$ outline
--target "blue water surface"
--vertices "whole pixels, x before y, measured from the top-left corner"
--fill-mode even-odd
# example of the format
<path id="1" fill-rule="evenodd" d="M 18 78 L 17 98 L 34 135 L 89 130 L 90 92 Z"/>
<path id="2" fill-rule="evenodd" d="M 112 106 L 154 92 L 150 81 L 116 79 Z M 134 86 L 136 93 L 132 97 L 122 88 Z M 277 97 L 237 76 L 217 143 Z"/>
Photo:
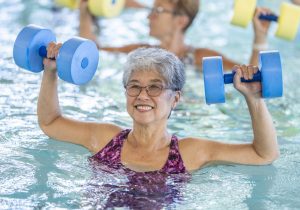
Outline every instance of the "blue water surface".
<path id="1" fill-rule="evenodd" d="M 123 173 L 106 168 L 94 169 L 88 160 L 89 151 L 79 146 L 53 140 L 44 135 L 37 124 L 36 107 L 42 73 L 35 74 L 15 66 L 12 56 L 13 43 L 19 31 L 28 24 L 35 24 L 50 28 L 57 34 L 57 40 L 62 42 L 77 34 L 78 26 L 78 10 L 72 11 L 65 9 L 53 9 L 53 2 L 49 0 L 37 1 L 29 0 L 25 1 L 17 0 L 6 1 L 0 0 L 0 209 L 39 209 L 43 208 L 84 209 L 118 207 L 129 209 L 300 209 L 300 178 L 300 90 L 298 86 L 300 75 L 300 38 L 290 42 L 274 37 L 277 25 L 273 22 L 269 35 L 269 49 L 277 49 L 281 52 L 284 81 L 284 97 L 268 100 L 267 104 L 272 115 L 277 130 L 281 157 L 271 165 L 263 166 L 221 165 L 208 167 L 185 176 L 176 175 L 167 177 L 160 175 L 156 178 Z M 169 130 L 180 137 L 195 136 L 219 140 L 224 142 L 241 143 L 250 142 L 253 137 L 249 115 L 243 97 L 230 85 L 226 86 L 226 104 L 205 106 L 202 74 L 197 72 L 191 67 L 187 67 L 187 82 L 181 104 L 173 114 L 169 123 Z M 127 55 L 100 52 L 100 64 L 94 78 L 88 85 L 78 87 L 59 80 L 58 87 L 61 107 L 65 115 L 85 121 L 102 121 L 119 124 L 124 127 L 131 127 L 131 121 L 126 111 L 124 92 L 121 83 L 123 65 Z M 233 1 L 202 0 L 201 10 L 192 27 L 187 33 L 187 42 L 196 47 L 211 47 L 241 63 L 247 63 L 250 56 L 253 37 L 252 24 L 245 29 L 230 25 Z M 123 12 L 120 17 L 99 20 L 101 33 L 99 36 L 103 45 L 114 46 L 137 42 L 158 43 L 155 39 L 148 37 L 147 10 L 138 11 L 131 9 Z M 281 0 L 265 0 L 257 2 L 262 6 L 268 6 L 278 13 Z M 151 5 L 149 1 L 144 2 Z"/>

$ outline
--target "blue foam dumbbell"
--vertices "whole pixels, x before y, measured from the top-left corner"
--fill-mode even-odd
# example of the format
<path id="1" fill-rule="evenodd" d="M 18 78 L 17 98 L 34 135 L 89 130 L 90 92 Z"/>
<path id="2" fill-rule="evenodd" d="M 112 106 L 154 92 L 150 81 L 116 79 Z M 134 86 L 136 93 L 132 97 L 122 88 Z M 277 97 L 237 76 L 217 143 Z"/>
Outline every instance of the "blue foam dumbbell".
<path id="1" fill-rule="evenodd" d="M 59 50 L 59 53 L 56 60 L 58 76 L 63 80 L 76 85 L 83 85 L 90 81 L 94 75 L 97 69 L 99 58 L 99 53 L 95 43 L 89 40 L 77 37 L 73 37 L 64 43 Z M 50 42 L 56 42 L 55 35 L 48 29 L 33 25 L 29 25 L 24 28 L 21 31 L 18 35 L 14 44 L 13 53 L 13 57 L 16 64 L 20 67 L 33 72 L 39 72 L 43 70 L 43 60 L 47 54 L 46 48 Z"/>
<path id="2" fill-rule="evenodd" d="M 262 98 L 268 98 L 281 97 L 283 93 L 283 88 L 282 71 L 280 55 L 278 51 L 263 51 L 259 53 L 259 71 L 253 75 L 253 79 L 247 80 L 241 79 L 242 82 L 261 82 L 262 86 Z M 224 74 L 223 72 L 222 57 L 218 56 L 213 57 L 204 57 L 202 63 L 204 79 L 205 98 L 207 104 L 221 103 L 225 103 L 225 89 L 224 84 L 228 84 L 233 83 L 233 78 L 235 73 L 228 73 Z"/>

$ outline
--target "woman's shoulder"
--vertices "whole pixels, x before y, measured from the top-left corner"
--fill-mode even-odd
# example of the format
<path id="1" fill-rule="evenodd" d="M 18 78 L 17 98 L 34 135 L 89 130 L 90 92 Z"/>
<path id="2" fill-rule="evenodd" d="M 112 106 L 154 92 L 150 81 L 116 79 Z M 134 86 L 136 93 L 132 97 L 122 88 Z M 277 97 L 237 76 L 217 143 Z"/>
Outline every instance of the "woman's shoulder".
<path id="1" fill-rule="evenodd" d="M 138 43 L 136 44 L 130 44 L 118 47 L 104 47 L 104 46 L 100 48 L 102 50 L 111 52 L 128 53 L 129 53 L 134 50 L 138 48 L 145 47 L 152 47 L 152 46 L 148 44 Z"/>
<path id="2" fill-rule="evenodd" d="M 184 154 L 184 153 L 189 154 L 195 154 L 200 152 L 201 153 L 205 153 L 205 151 L 208 151 L 214 141 L 209 140 L 201 138 L 187 137 L 185 138 L 179 139 L 179 141 L 178 143 L 180 152 Z"/>
<path id="3" fill-rule="evenodd" d="M 178 138 L 179 142 L 180 145 L 185 146 L 193 145 L 198 144 L 202 144 L 208 141 L 208 140 L 200 138 L 194 137 L 186 137 L 182 138 Z"/>
<path id="4" fill-rule="evenodd" d="M 186 49 L 184 59 L 184 63 L 192 64 L 197 66 L 201 67 L 203 57 L 216 55 L 216 52 L 206 48 L 196 48 L 191 46 L 187 46 Z"/>
<path id="5" fill-rule="evenodd" d="M 194 52 L 194 55 L 197 60 L 200 60 L 198 59 L 202 60 L 203 57 L 216 56 L 220 56 L 222 55 L 218 52 L 214 50 L 207 48 L 195 48 L 193 52 Z"/>
<path id="6" fill-rule="evenodd" d="M 179 150 L 183 161 L 186 168 L 190 171 L 199 169 L 201 167 L 206 164 L 209 158 L 208 156 L 209 154 L 207 151 L 207 140 L 198 138 L 187 137 L 189 138 L 183 138 L 179 140 Z"/>
<path id="7" fill-rule="evenodd" d="M 190 47 L 189 45 L 187 55 L 190 55 L 190 57 L 193 57 L 194 61 L 194 65 L 198 66 L 201 70 L 202 66 L 202 61 L 203 57 L 216 56 L 221 56 L 221 54 L 216 51 L 206 48 L 198 48 Z"/>
<path id="8" fill-rule="evenodd" d="M 104 123 L 100 124 L 95 124 L 92 129 L 91 131 L 92 133 L 92 137 L 91 141 L 92 145 L 92 152 L 97 152 L 107 145 L 111 140 L 123 131 L 125 130 L 125 129 L 121 127 L 114 124 L 107 123 Z"/>

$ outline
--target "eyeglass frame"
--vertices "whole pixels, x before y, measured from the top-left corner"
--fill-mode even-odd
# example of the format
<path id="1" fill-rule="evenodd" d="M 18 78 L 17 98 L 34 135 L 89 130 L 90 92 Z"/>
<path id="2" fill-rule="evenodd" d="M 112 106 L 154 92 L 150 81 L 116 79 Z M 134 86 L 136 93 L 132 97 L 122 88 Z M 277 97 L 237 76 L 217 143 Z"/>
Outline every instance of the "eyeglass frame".
<path id="1" fill-rule="evenodd" d="M 126 94 L 129 96 L 134 97 L 136 97 L 140 95 L 143 89 L 145 89 L 148 96 L 152 97 L 156 97 L 160 95 L 163 91 L 164 90 L 165 90 L 169 89 L 175 91 L 179 91 L 175 89 L 170 87 L 164 87 L 164 85 L 156 85 L 152 84 L 145 86 L 141 86 L 134 84 L 130 84 L 125 86 L 124 86 Z M 130 95 L 128 92 L 128 86 L 137 86 L 139 90 L 136 95 Z M 152 86 L 159 86 L 160 88 L 160 92 L 159 90 L 158 94 L 152 95 L 154 94 L 149 94 L 149 87 L 151 87 Z"/>
<path id="2" fill-rule="evenodd" d="M 179 13 L 178 12 L 166 9 L 160 6 L 156 7 L 148 7 L 146 8 L 151 11 L 150 12 L 149 14 L 154 14 L 156 15 L 164 13 L 169 14 L 175 15 L 179 15 Z"/>

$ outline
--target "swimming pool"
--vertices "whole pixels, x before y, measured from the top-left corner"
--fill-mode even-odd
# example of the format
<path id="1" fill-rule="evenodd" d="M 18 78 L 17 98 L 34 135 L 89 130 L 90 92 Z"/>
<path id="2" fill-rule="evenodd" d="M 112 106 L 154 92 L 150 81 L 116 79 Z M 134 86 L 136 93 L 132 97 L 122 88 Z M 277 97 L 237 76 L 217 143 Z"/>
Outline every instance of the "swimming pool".
<path id="1" fill-rule="evenodd" d="M 12 58 L 12 46 L 18 31 L 27 24 L 32 23 L 53 29 L 58 36 L 58 41 L 64 41 L 77 32 L 77 13 L 64 10 L 54 12 L 50 9 L 52 5 L 50 0 L 36 1 L 24 1 L 18 0 L 6 1 L 0 0 L 0 168 L 0 208 L 7 209 L 34 208 L 55 208 L 82 209 L 101 208 L 112 205 L 111 198 L 116 197 L 129 200 L 135 197 L 135 201 L 129 202 L 128 207 L 135 208 L 143 208 L 198 209 L 300 209 L 300 177 L 300 90 L 297 85 L 300 74 L 300 39 L 296 42 L 287 42 L 271 36 L 276 24 L 272 25 L 269 41 L 271 48 L 280 50 L 282 58 L 284 77 L 284 98 L 269 100 L 267 103 L 277 128 L 281 157 L 270 166 L 255 166 L 223 165 L 208 167 L 193 173 L 191 177 L 186 176 L 159 177 L 158 182 L 150 179 L 149 184 L 141 187 L 134 182 L 143 178 L 125 175 L 121 172 L 112 172 L 104 168 L 99 170 L 92 167 L 88 161 L 90 153 L 82 147 L 52 140 L 44 135 L 37 124 L 36 109 L 37 98 L 42 74 L 34 74 L 16 67 Z M 250 141 L 252 137 L 249 116 L 246 112 L 245 105 L 240 95 L 231 87 L 227 86 L 227 104 L 209 106 L 205 105 L 203 95 L 203 82 L 202 75 L 188 68 L 186 85 L 182 102 L 170 119 L 170 131 L 180 136 L 200 136 L 228 142 L 243 142 Z M 125 100 L 121 83 L 122 69 L 126 56 L 121 54 L 114 55 L 110 53 L 100 52 L 100 66 L 94 79 L 86 86 L 78 87 L 63 82 L 59 83 L 60 101 L 65 114 L 84 120 L 97 121 L 101 119 L 127 127 L 132 124 L 125 110 Z M 234 59 L 244 63 L 248 61 L 252 39 L 251 25 L 246 30 L 228 25 L 232 1 L 203 0 L 201 12 L 188 34 L 188 42 L 197 46 L 212 47 Z M 103 43 L 118 45 L 129 42 L 134 43 L 140 40 L 147 42 L 147 21 L 140 21 L 147 15 L 145 11 L 127 11 L 119 18 L 101 21 Z M 281 1 L 259 1 L 260 5 L 269 5 L 276 10 Z M 155 43 L 151 38 L 150 42 Z"/>

